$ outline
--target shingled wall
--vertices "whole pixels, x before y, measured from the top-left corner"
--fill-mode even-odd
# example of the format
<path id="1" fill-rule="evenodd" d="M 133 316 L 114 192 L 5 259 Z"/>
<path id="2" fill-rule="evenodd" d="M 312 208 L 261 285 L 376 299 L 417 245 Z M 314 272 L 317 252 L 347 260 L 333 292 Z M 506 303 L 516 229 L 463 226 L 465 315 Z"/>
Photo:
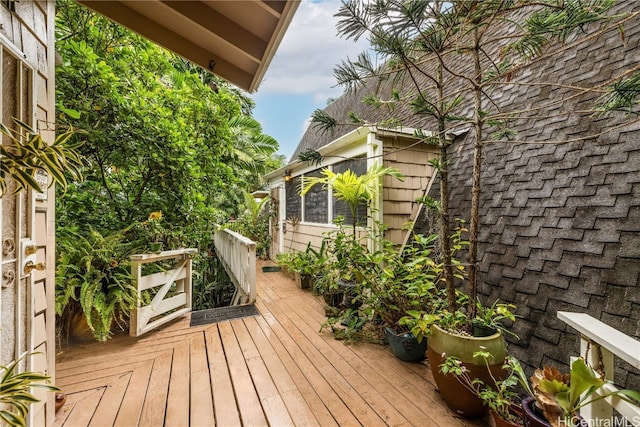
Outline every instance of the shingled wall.
<path id="1" fill-rule="evenodd" d="M 482 180 L 479 259 L 480 265 L 480 291 L 487 302 L 499 299 L 516 303 L 519 318 L 512 327 L 520 337 L 519 341 L 511 340 L 509 351 L 532 368 L 548 364 L 567 368 L 570 356 L 579 354 L 579 338 L 575 331 L 556 318 L 557 311 L 585 312 L 628 335 L 640 340 L 640 127 L 637 122 L 599 136 L 605 128 L 627 119 L 617 113 L 607 118 L 577 113 L 593 106 L 595 94 L 586 93 L 554 105 L 553 100 L 566 99 L 570 89 L 561 87 L 563 83 L 592 88 L 640 63 L 640 21 L 625 23 L 626 40 L 615 27 L 601 37 L 589 40 L 548 61 L 537 64 L 527 75 L 519 76 L 519 82 L 554 82 L 558 85 L 513 86 L 504 88 L 500 101 L 514 110 L 542 102 L 550 103 L 551 107 L 536 114 L 537 118 L 517 123 L 518 140 L 536 142 L 531 144 L 493 144 L 486 147 Z M 454 144 L 451 151 L 455 157 L 450 172 L 453 214 L 467 219 L 470 205 L 471 182 L 472 138 L 468 137 Z M 639 371 L 617 360 L 616 383 L 640 390 Z M 554 141 L 570 141 L 586 135 L 595 136 L 583 141 L 559 143 Z M 636 2 L 622 2 L 622 6 L 639 8 Z"/>

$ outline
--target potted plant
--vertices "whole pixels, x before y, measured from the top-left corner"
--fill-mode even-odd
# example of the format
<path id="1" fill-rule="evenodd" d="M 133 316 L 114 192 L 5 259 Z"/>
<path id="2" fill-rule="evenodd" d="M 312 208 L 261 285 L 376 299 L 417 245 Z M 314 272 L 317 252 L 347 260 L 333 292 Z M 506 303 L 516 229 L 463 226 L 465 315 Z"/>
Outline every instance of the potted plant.
<path id="1" fill-rule="evenodd" d="M 477 377 L 472 377 L 461 361 L 454 357 L 450 357 L 439 367 L 442 372 L 453 376 L 470 392 L 476 395 L 489 408 L 496 427 L 515 427 L 523 425 L 523 412 L 518 394 L 515 388 L 524 376 L 524 371 L 518 360 L 511 356 L 507 356 L 502 367 L 506 374 L 503 378 L 495 377 L 490 367 L 493 362 L 493 355 L 486 351 L 475 352 L 473 356 L 485 365 L 489 379 L 488 383 Z M 524 385 L 528 388 L 528 384 Z"/>
<path id="2" fill-rule="evenodd" d="M 513 311 L 517 308 L 514 304 L 506 303 L 501 303 L 497 300 L 490 306 L 483 306 L 479 299 L 476 304 L 476 318 L 472 321 L 473 331 L 473 336 L 489 336 L 499 331 L 505 334 L 511 335 L 518 340 L 518 336 L 504 325 L 503 321 L 508 320 L 513 322 L 517 317 Z"/>
<path id="3" fill-rule="evenodd" d="M 61 326 L 62 333 L 77 340 L 86 341 L 93 339 L 104 341 L 108 339 L 114 327 L 119 326 L 124 330 L 127 324 L 131 310 L 138 303 L 138 290 L 131 282 L 130 259 L 132 248 L 131 243 L 127 243 L 123 231 L 104 236 L 97 231 L 92 229 L 82 233 L 74 228 L 59 228 L 57 232 L 56 247 L 55 307 L 58 318 L 56 323 Z"/>
<path id="4" fill-rule="evenodd" d="M 382 177 L 391 176 L 401 180 L 405 177 L 396 169 L 375 164 L 363 175 L 357 175 L 349 169 L 341 173 L 336 173 L 327 168 L 323 169 L 320 177 L 310 177 L 304 176 L 300 188 L 300 193 L 302 197 L 316 185 L 330 187 L 335 198 L 346 203 L 350 210 L 351 233 L 347 233 L 345 227 L 345 218 L 341 217 L 334 221 L 339 227 L 330 237 L 331 246 L 329 250 L 334 262 L 333 267 L 338 269 L 340 284 L 345 290 L 348 295 L 347 305 L 354 304 L 357 299 L 361 273 L 360 269 L 367 266 L 366 262 L 359 264 L 364 258 L 364 254 L 367 248 L 366 239 L 375 237 L 376 230 L 365 230 L 363 238 L 364 242 L 358 237 L 357 227 L 362 218 L 358 218 L 358 206 L 370 207 L 372 201 L 377 199 Z"/>
<path id="5" fill-rule="evenodd" d="M 287 277 L 294 277 L 292 268 L 294 256 L 294 252 L 282 252 L 277 254 L 276 258 L 276 262 L 278 266 Z"/>
<path id="6" fill-rule="evenodd" d="M 400 252 L 387 239 L 382 239 L 379 250 L 371 254 L 371 273 L 366 276 L 363 284 L 366 296 L 365 302 L 380 319 L 383 323 L 386 338 L 393 352 L 400 360 L 413 362 L 424 359 L 427 346 L 427 341 L 424 334 L 415 335 L 412 331 L 419 319 L 412 317 L 409 313 L 415 313 L 419 310 L 434 312 L 439 301 L 437 282 L 441 272 L 441 266 L 435 263 L 432 256 L 433 244 L 438 236 L 419 236 L 414 237 L 413 243 Z"/>
<path id="7" fill-rule="evenodd" d="M 466 316 L 465 327 L 458 329 L 443 328 L 439 320 L 428 333 L 439 335 L 434 341 L 430 336 L 429 355 L 434 378 L 439 381 L 438 366 L 442 361 L 438 354 L 451 355 L 455 348 L 472 347 L 476 351 L 487 342 L 484 336 L 477 343 L 470 339 L 475 318 L 479 267 L 480 194 L 482 186 L 484 147 L 492 141 L 512 141 L 515 131 L 509 128 L 510 120 L 526 120 L 522 113 L 505 111 L 503 84 L 517 84 L 514 78 L 552 42 L 562 42 L 576 30 L 584 30 L 584 23 L 601 21 L 611 2 L 601 5 L 590 2 L 571 2 L 571 6 L 544 5 L 532 9 L 531 2 L 486 2 L 472 1 L 411 3 L 411 8 L 401 1 L 390 1 L 370 6 L 347 2 L 339 10 L 338 32 L 342 36 L 356 40 L 365 34 L 369 34 L 381 66 L 375 66 L 368 52 L 364 52 L 353 61 L 343 61 L 334 71 L 339 83 L 354 91 L 363 87 L 363 103 L 385 107 L 385 112 L 371 115 L 374 121 L 412 126 L 418 123 L 430 132 L 416 132 L 424 141 L 440 147 L 441 157 L 432 162 L 440 173 L 440 200 L 427 200 L 436 210 L 443 262 L 445 269 L 444 280 L 449 314 L 459 313 Z M 470 304 L 465 307 L 458 306 L 457 289 L 450 259 L 449 195 L 447 179 L 449 164 L 448 151 L 455 137 L 468 134 L 471 139 L 469 148 L 461 146 L 459 153 L 469 152 L 471 156 L 469 228 L 468 271 L 466 281 Z M 313 122 L 326 131 L 344 123 L 319 110 L 314 113 Z M 360 117 L 357 112 L 349 111 L 350 123 L 369 123 L 368 117 Z M 455 390 L 450 393 L 439 387 L 447 403 L 458 398 Z M 498 346 L 504 340 L 499 329 L 493 336 Z M 501 23 L 512 30 L 500 33 L 493 30 Z M 406 123 L 407 111 L 415 113 L 410 122 Z M 450 341 L 454 347 L 440 347 Z M 456 343 L 452 336 L 457 336 L 462 340 Z"/>
<path id="8" fill-rule="evenodd" d="M 314 291 L 322 295 L 324 301 L 328 307 L 337 308 L 342 305 L 344 298 L 344 290 L 339 287 L 338 282 L 338 275 L 334 270 L 328 269 L 324 274 L 316 279 L 314 286 Z"/>
<path id="9" fill-rule="evenodd" d="M 289 263 L 289 269 L 294 273 L 294 277 L 299 287 L 303 289 L 314 287 L 315 279 L 325 266 L 326 258 L 324 254 L 325 250 L 325 243 L 324 240 L 320 248 L 316 250 L 308 243 L 307 248 L 303 251 L 293 253 Z"/>
<path id="10" fill-rule="evenodd" d="M 149 244 L 149 248 L 152 253 L 157 253 L 161 252 L 162 248 L 162 240 L 164 236 L 164 228 L 162 223 L 163 219 L 162 211 L 155 211 L 150 213 L 148 220 L 144 224 L 145 228 L 146 228 L 149 235 L 150 240 Z"/>
<path id="11" fill-rule="evenodd" d="M 588 426 L 585 420 L 580 418 L 578 412 L 580 408 L 591 403 L 610 396 L 617 396 L 635 405 L 640 407 L 640 392 L 632 390 L 618 390 L 614 392 L 596 393 L 606 382 L 601 377 L 597 376 L 593 369 L 589 367 L 583 358 L 579 358 L 571 363 L 569 374 L 564 374 L 554 367 L 545 366 L 536 370 L 531 378 L 530 397 L 524 399 L 522 405 L 524 412 L 526 426 L 537 427 Z M 526 383 L 526 379 L 522 374 L 520 378 L 522 383 Z"/>

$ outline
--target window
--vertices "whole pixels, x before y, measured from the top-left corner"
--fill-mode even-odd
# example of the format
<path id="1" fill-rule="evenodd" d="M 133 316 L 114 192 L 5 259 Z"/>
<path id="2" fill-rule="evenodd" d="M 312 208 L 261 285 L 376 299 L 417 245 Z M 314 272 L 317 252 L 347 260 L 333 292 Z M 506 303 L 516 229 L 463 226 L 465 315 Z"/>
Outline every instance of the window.
<path id="1" fill-rule="evenodd" d="M 312 187 L 302 198 L 299 194 L 299 188 L 302 177 L 298 176 L 285 183 L 286 199 L 286 218 L 298 218 L 305 222 L 310 223 L 328 224 L 339 216 L 344 217 L 344 223 L 348 225 L 353 224 L 352 212 L 345 202 L 337 200 L 333 195 L 329 198 L 330 190 L 319 184 Z M 340 162 L 331 166 L 332 170 L 338 174 L 350 170 L 359 176 L 365 174 L 367 170 L 367 162 L 364 156 Z M 358 225 L 365 225 L 367 221 L 368 207 L 363 204 L 357 208 L 356 216 Z M 308 177 L 321 177 L 324 167 L 304 174 Z"/>
<path id="2" fill-rule="evenodd" d="M 303 221 L 307 222 L 324 224 L 328 223 L 328 190 L 322 185 L 317 184 L 313 186 L 304 196 L 304 216 Z M 314 171 L 306 174 L 304 176 L 313 177 L 322 177 L 321 168 Z"/>
<path id="3" fill-rule="evenodd" d="M 285 183 L 286 201 L 286 218 L 302 218 L 302 209 L 301 198 L 299 194 L 299 188 L 301 180 L 300 176 L 294 178 L 290 181 Z"/>
<path id="4" fill-rule="evenodd" d="M 32 124 L 32 116 L 31 118 L 32 104 L 31 95 L 33 92 L 31 86 L 31 69 L 5 46 L 0 45 L 0 55 L 2 83 L 0 90 L 2 101 L 0 118 L 3 124 L 9 128 L 14 128 L 12 119 L 15 117 L 28 124 Z M 7 139 L 3 139 L 3 143 L 8 143 Z"/>

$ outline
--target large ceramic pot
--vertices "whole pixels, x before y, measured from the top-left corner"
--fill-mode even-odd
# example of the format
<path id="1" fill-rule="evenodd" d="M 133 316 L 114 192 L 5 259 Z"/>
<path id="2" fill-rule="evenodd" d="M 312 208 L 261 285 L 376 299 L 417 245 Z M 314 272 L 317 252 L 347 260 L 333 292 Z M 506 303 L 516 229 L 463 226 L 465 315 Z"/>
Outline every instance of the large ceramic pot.
<path id="1" fill-rule="evenodd" d="M 427 353 L 431 370 L 441 395 L 451 409 L 462 416 L 471 418 L 480 417 L 486 414 L 487 410 L 481 399 L 462 384 L 456 376 L 452 374 L 446 375 L 440 372 L 440 366 L 449 357 L 455 357 L 461 361 L 472 378 L 479 378 L 487 384 L 491 384 L 491 375 L 482 359 L 474 359 L 473 354 L 481 350 L 490 352 L 494 357 L 495 363 L 488 367 L 495 378 L 501 378 L 505 375 L 502 368 L 506 354 L 506 347 L 501 333 L 496 333 L 487 337 L 475 337 L 456 334 L 448 332 L 434 324 L 431 328 Z"/>
<path id="2" fill-rule="evenodd" d="M 427 346 L 427 339 L 425 338 L 419 343 L 414 335 L 411 332 L 398 334 L 396 331 L 389 327 L 385 327 L 385 333 L 391 349 L 396 357 L 403 361 L 410 362 L 417 362 L 424 359 Z"/>
<path id="3" fill-rule="evenodd" d="M 551 427 L 551 425 L 537 407 L 535 398 L 531 397 L 527 397 L 522 402 L 522 407 L 524 412 L 523 423 L 525 427 Z M 580 417 L 576 417 L 573 421 L 573 426 L 578 427 L 589 427 L 587 421 Z M 561 425 L 568 425 L 566 422 Z"/>

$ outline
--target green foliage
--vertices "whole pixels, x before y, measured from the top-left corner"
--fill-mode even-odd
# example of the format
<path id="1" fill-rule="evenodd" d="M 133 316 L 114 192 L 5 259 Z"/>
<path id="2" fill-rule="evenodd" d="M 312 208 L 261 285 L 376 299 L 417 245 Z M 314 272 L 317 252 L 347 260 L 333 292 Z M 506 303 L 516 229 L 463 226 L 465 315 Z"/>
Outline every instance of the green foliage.
<path id="1" fill-rule="evenodd" d="M 75 229 L 58 228 L 57 240 L 56 291 L 56 313 L 60 319 L 63 333 L 69 331 L 70 323 L 76 315 L 84 315 L 88 325 L 97 340 L 104 342 L 110 335 L 115 322 L 124 328 L 131 310 L 137 303 L 137 290 L 131 283 L 129 256 L 132 252 L 133 244 L 126 242 L 124 233 L 120 232 L 105 236 L 94 230 L 82 233 Z"/>
<path id="2" fill-rule="evenodd" d="M 264 258 L 268 257 L 271 244 L 271 237 L 269 231 L 269 220 L 275 216 L 275 207 L 271 202 L 270 197 L 266 197 L 260 200 L 256 200 L 251 194 L 245 191 L 243 194 L 244 198 L 244 211 L 236 221 L 232 222 L 227 225 L 230 229 L 239 233 L 255 242 L 256 242 L 256 253 L 258 257 Z"/>
<path id="3" fill-rule="evenodd" d="M 31 404 L 40 401 L 30 391 L 31 387 L 43 389 L 49 391 L 59 391 L 59 388 L 49 384 L 50 377 L 42 373 L 29 371 L 23 372 L 18 372 L 22 358 L 13 361 L 6 366 L 0 366 L 0 403 L 5 405 L 0 411 L 0 419 L 9 426 L 16 427 L 22 427 L 26 426 L 26 421 L 29 410 Z M 26 357 L 31 356 L 29 353 Z"/>
<path id="4" fill-rule="evenodd" d="M 341 173 L 336 173 L 329 169 L 322 169 L 320 177 L 312 177 L 304 176 L 301 182 L 300 193 L 303 196 L 316 185 L 321 185 L 325 187 L 331 187 L 334 197 L 338 200 L 344 201 L 348 206 L 351 212 L 353 220 L 353 236 L 355 239 L 355 229 L 357 222 L 357 210 L 358 206 L 363 205 L 367 206 L 377 198 L 382 178 L 385 176 L 392 176 L 402 181 L 405 177 L 396 169 L 376 164 L 368 169 L 364 175 L 357 175 L 349 169 Z"/>
<path id="5" fill-rule="evenodd" d="M 87 276 L 85 256 L 100 264 L 115 256 L 119 266 L 126 266 L 128 254 L 147 252 L 146 242 L 159 239 L 167 249 L 190 246 L 199 250 L 194 262 L 193 300 L 196 308 L 210 308 L 229 300 L 230 281 L 213 255 L 213 224 L 226 222 L 230 217 L 240 217 L 239 227 L 251 237 L 261 237 L 257 242 L 264 254 L 270 242 L 262 209 L 257 225 L 253 213 L 243 215 L 246 203 L 242 194 L 263 188 L 263 174 L 283 166 L 285 159 L 277 155 L 278 143 L 263 132 L 258 122 L 251 116 L 254 103 L 246 94 L 214 75 L 160 48 L 147 40 L 69 0 L 58 0 L 56 4 L 56 50 L 65 60 L 56 70 L 57 122 L 85 130 L 87 143 L 79 150 L 87 161 L 82 170 L 86 179 L 80 183 L 70 183 L 65 197 L 56 203 L 57 229 L 94 230 L 108 242 L 122 230 L 128 230 L 119 244 L 105 250 L 97 235 L 81 233 L 77 252 L 64 236 L 60 237 L 65 246 L 64 273 Z M 80 298 L 81 283 L 72 282 L 70 287 L 60 285 L 57 296 L 61 312 L 67 317 L 69 310 L 81 312 L 83 300 L 87 309 L 90 298 L 97 298 L 99 310 L 114 314 L 118 322 L 126 321 L 131 295 L 125 281 L 126 268 L 111 270 L 90 263 L 91 274 L 101 271 L 118 279 L 113 288 L 99 290 L 98 282 L 89 279 Z M 104 318 L 93 308 L 86 315 L 91 319 L 97 336 L 102 340 L 108 335 L 108 313 Z M 162 220 L 156 224 L 148 224 L 149 212 L 162 212 Z M 121 252 L 127 254 L 121 259 L 108 251 Z M 159 225 L 153 233 L 149 225 Z"/>
<path id="6" fill-rule="evenodd" d="M 64 59 L 63 64 L 56 68 L 56 98 L 65 102 L 56 121 L 87 131 L 86 142 L 81 151 L 87 160 L 84 183 L 70 184 L 66 197 L 57 204 L 57 220 L 60 225 L 88 225 L 103 233 L 122 229 L 135 222 L 144 221 L 150 211 L 162 211 L 167 222 L 177 228 L 197 222 L 220 223 L 241 212 L 242 192 L 262 188 L 262 174 L 283 165 L 283 157 L 275 155 L 278 145 L 274 139 L 264 134 L 258 122 L 250 116 L 254 102 L 229 84 L 70 0 L 56 2 L 56 49 Z M 188 229 L 182 235 L 194 235 Z"/>
<path id="7" fill-rule="evenodd" d="M 83 142 L 69 140 L 76 133 L 72 128 L 57 135 L 53 144 L 49 145 L 45 142 L 40 134 L 27 124 L 13 117 L 15 128 L 10 129 L 0 122 L 0 134 L 6 136 L 11 143 L 0 145 L 0 197 L 5 193 L 7 186 L 6 180 L 11 177 L 16 183 L 15 193 L 30 188 L 39 192 L 43 191 L 35 179 L 36 171 L 42 171 L 52 177 L 51 184 L 57 183 L 64 192 L 68 185 L 65 172 L 75 179 L 80 179 L 81 156 L 78 151 Z"/>
<path id="8" fill-rule="evenodd" d="M 515 304 L 505 303 L 500 303 L 499 300 L 495 300 L 491 306 L 485 306 L 478 300 L 476 303 L 476 318 L 472 321 L 474 325 L 479 325 L 490 330 L 503 332 L 503 333 L 511 335 L 517 339 L 519 338 L 515 333 L 505 326 L 503 322 L 507 320 L 511 322 L 515 322 L 517 316 L 513 312 L 516 308 Z"/>
<path id="9" fill-rule="evenodd" d="M 613 20 L 606 15 L 614 0 L 575 0 L 540 2 L 534 4 L 527 0 L 491 1 L 460 0 L 456 2 L 412 0 L 389 0 L 372 2 L 345 1 L 336 15 L 339 20 L 336 27 L 340 36 L 354 40 L 367 36 L 381 66 L 374 67 L 366 54 L 337 64 L 335 71 L 337 81 L 349 91 L 366 86 L 362 100 L 369 105 L 386 108 L 385 113 L 371 112 L 371 118 L 358 115 L 359 122 L 403 124 L 412 128 L 419 122 L 435 133 L 440 151 L 440 203 L 431 205 L 438 210 L 439 231 L 448 292 L 449 313 L 457 312 L 455 286 L 449 260 L 450 221 L 448 179 L 448 151 L 451 131 L 471 127 L 475 141 L 471 198 L 468 262 L 469 266 L 468 283 L 470 300 L 475 301 L 477 292 L 478 234 L 483 148 L 490 141 L 513 141 L 517 135 L 509 126 L 513 120 L 529 120 L 527 111 L 509 112 L 502 96 L 504 85 L 518 85 L 516 78 L 538 58 L 559 48 L 559 44 L 575 34 L 601 30 Z M 609 110 L 629 108 L 637 97 L 634 92 L 614 91 L 602 101 Z M 349 117 L 334 118 L 325 113 L 315 112 L 312 122 L 326 131 L 349 124 Z M 469 321 L 474 318 L 475 304 L 469 306 Z M 400 111 L 412 111 L 415 117 L 407 117 Z M 501 25 L 508 27 L 510 31 L 495 31 Z M 624 82 L 633 83 L 628 77 Z"/>
<path id="10" fill-rule="evenodd" d="M 639 108 L 640 104 L 640 72 L 636 72 L 625 78 L 621 78 L 608 88 L 607 93 L 601 96 L 597 104 L 597 112 L 601 114 L 609 113 L 613 111 L 620 111 L 630 115 L 637 116 L 640 112 Z"/>
<path id="11" fill-rule="evenodd" d="M 193 269 L 192 296 L 193 310 L 202 310 L 231 305 L 230 304 L 235 291 L 235 287 L 232 282 L 221 263 L 214 252 L 200 251 L 193 260 Z"/>

